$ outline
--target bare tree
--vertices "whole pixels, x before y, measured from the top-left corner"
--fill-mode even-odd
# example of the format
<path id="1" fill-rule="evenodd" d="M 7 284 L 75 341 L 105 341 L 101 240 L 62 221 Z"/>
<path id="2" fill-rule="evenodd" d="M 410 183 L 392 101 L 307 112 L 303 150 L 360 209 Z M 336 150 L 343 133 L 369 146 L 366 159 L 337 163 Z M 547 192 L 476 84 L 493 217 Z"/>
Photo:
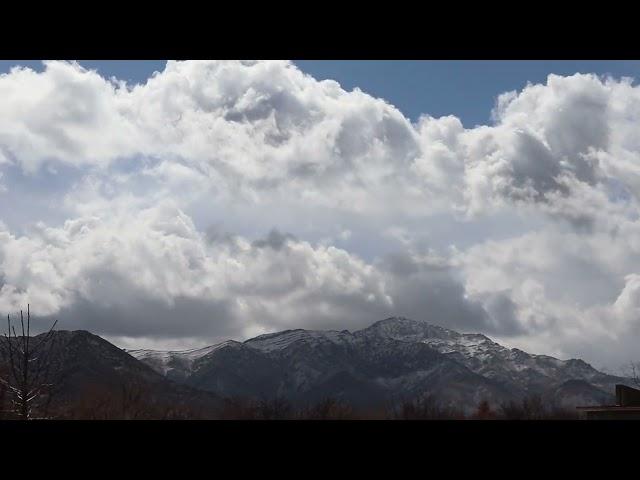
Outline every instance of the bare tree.
<path id="1" fill-rule="evenodd" d="M 496 418 L 496 412 L 492 408 L 490 403 L 486 399 L 482 399 L 475 412 L 470 418 L 480 420 L 492 420 Z"/>
<path id="2" fill-rule="evenodd" d="M 0 420 L 5 419 L 7 416 L 5 406 L 5 400 L 7 396 L 7 388 L 6 384 L 0 381 Z M 6 365 L 0 363 L 0 379 L 7 377 L 8 371 Z"/>
<path id="3" fill-rule="evenodd" d="M 352 419 L 356 418 L 353 408 L 349 405 L 335 398 L 329 397 L 322 400 L 311 407 L 301 412 L 299 418 L 314 420 L 339 420 Z"/>
<path id="4" fill-rule="evenodd" d="M 407 420 L 433 420 L 464 419 L 466 416 L 462 410 L 453 406 L 444 403 L 431 393 L 427 395 L 418 397 L 413 400 L 404 400 L 398 405 L 392 405 L 390 412 L 390 419 Z"/>
<path id="5" fill-rule="evenodd" d="M 33 338 L 30 337 L 30 311 L 28 305 L 26 325 L 22 310 L 20 314 L 21 334 L 17 334 L 8 314 L 7 319 L 8 331 L 1 337 L 2 355 L 8 365 L 7 372 L 0 381 L 5 388 L 5 395 L 9 395 L 9 413 L 16 415 L 24 421 L 33 418 L 34 405 L 39 404 L 46 409 L 50 400 L 51 386 L 49 380 L 52 363 L 50 359 L 53 344 L 55 321 L 47 333 Z"/>
<path id="6" fill-rule="evenodd" d="M 282 420 L 291 418 L 293 414 L 293 408 L 290 402 L 284 398 L 280 397 L 276 397 L 272 399 L 264 398 L 257 403 L 257 418 L 265 420 Z"/>
<path id="7" fill-rule="evenodd" d="M 629 378 L 637 388 L 640 388 L 640 362 L 629 362 L 629 364 L 625 367 L 622 374 Z"/>

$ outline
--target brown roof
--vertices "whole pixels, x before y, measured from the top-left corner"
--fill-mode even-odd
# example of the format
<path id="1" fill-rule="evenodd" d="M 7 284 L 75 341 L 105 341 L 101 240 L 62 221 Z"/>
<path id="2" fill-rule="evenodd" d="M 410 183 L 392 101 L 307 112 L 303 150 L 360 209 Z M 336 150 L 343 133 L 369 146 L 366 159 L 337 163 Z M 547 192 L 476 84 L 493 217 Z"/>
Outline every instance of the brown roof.
<path id="1" fill-rule="evenodd" d="M 575 407 L 579 410 L 590 411 L 640 411 L 640 406 L 626 406 L 614 405 L 608 406 L 589 406 Z"/>

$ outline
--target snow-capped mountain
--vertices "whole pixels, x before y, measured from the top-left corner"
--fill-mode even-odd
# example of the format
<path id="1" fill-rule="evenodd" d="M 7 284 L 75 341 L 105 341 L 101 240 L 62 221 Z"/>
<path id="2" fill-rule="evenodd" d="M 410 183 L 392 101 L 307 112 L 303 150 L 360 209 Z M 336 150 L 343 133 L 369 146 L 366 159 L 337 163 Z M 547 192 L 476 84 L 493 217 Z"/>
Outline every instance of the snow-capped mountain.
<path id="1" fill-rule="evenodd" d="M 552 385 L 572 380 L 583 380 L 599 388 L 613 392 L 615 383 L 624 380 L 617 377 L 601 373 L 585 362 L 579 359 L 561 360 L 550 356 L 530 354 L 516 348 L 510 349 L 499 344 L 482 334 L 463 334 L 436 326 L 403 318 L 391 318 L 376 323 L 362 332 L 371 332 L 404 341 L 421 341 L 439 352 L 463 364 L 476 373 L 503 383 L 513 385 L 535 393 Z"/>
<path id="2" fill-rule="evenodd" d="M 219 344 L 196 349 L 177 351 L 161 351 L 140 349 L 136 350 L 128 350 L 127 353 L 149 365 L 157 372 L 170 379 L 178 381 L 186 379 L 192 371 L 194 362 L 200 358 L 234 341 L 228 341 Z"/>
<path id="3" fill-rule="evenodd" d="M 531 394 L 539 394 L 565 406 L 575 403 L 599 403 L 612 397 L 614 383 L 622 383 L 624 379 L 599 372 L 581 360 L 563 360 L 504 347 L 481 334 L 463 334 L 428 323 L 395 317 L 375 323 L 360 331 L 327 331 L 291 330 L 259 336 L 243 342 L 230 341 L 197 350 L 165 352 L 135 349 L 129 353 L 165 376 L 193 387 L 213 392 L 223 396 L 248 396 L 261 398 L 284 397 L 299 403 L 313 402 L 326 397 L 341 398 L 358 405 L 376 405 L 426 394 L 430 394 L 463 407 L 472 408 L 483 398 L 495 403 L 518 399 Z"/>

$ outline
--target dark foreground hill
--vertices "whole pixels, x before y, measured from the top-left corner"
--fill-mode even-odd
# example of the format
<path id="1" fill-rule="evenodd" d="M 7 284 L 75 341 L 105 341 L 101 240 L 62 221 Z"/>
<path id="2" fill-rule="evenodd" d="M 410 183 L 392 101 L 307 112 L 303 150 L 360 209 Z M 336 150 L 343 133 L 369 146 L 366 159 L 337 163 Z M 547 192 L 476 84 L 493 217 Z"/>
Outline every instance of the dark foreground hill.
<path id="1" fill-rule="evenodd" d="M 215 409 L 220 406 L 220 398 L 215 394 L 198 390 L 171 381 L 119 348 L 98 336 L 86 331 L 55 331 L 47 355 L 48 381 L 51 385 L 46 396 L 46 408 L 41 401 L 35 415 L 52 416 L 59 418 L 147 418 L 180 417 L 180 412 L 190 415 Z M 0 366 L 7 372 L 8 362 L 6 351 L 0 349 Z M 42 336 L 31 338 L 31 344 L 36 345 Z"/>

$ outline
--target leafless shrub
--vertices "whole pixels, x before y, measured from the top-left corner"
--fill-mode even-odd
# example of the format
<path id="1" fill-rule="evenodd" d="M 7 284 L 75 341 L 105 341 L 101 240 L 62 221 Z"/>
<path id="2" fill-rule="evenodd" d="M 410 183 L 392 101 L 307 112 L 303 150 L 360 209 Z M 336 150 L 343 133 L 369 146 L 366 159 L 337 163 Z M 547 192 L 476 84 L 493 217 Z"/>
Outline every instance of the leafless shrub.
<path id="1" fill-rule="evenodd" d="M 624 376 L 628 377 L 631 381 L 636 387 L 640 388 L 640 362 L 629 362 L 629 364 L 624 367 L 622 372 Z"/>
<path id="2" fill-rule="evenodd" d="M 334 398 L 326 398 L 309 408 L 304 410 L 299 414 L 298 418 L 312 420 L 346 420 L 359 418 L 359 417 L 351 406 Z"/>
<path id="3" fill-rule="evenodd" d="M 9 403 L 6 414 L 25 420 L 33 418 L 34 412 L 38 411 L 40 415 L 46 418 L 53 391 L 51 380 L 51 371 L 52 363 L 50 359 L 52 349 L 54 342 L 54 332 L 55 322 L 47 333 L 35 338 L 30 338 L 30 311 L 28 305 L 26 325 L 22 310 L 20 314 L 21 334 L 17 333 L 8 314 L 7 323 L 8 330 L 1 338 L 1 355 L 8 366 L 5 375 L 0 377 L 0 381 L 5 389 L 3 395 L 9 397 Z"/>
<path id="4" fill-rule="evenodd" d="M 56 413 L 57 417 L 63 419 L 106 420 L 171 420 L 210 419 L 217 418 L 217 413 L 211 409 L 207 410 L 196 402 L 190 403 L 188 398 L 184 399 L 157 397 L 150 386 L 142 383 L 131 381 L 115 387 L 93 385 L 87 388 L 74 400 L 58 405 Z"/>
<path id="5" fill-rule="evenodd" d="M 546 404 L 539 395 L 531 395 L 524 398 L 520 401 L 511 401 L 501 404 L 499 411 L 499 418 L 510 420 L 564 420 L 577 418 L 577 412 L 561 406 L 552 402 Z"/>
<path id="6" fill-rule="evenodd" d="M 264 399 L 258 402 L 257 409 L 258 419 L 269 420 L 284 420 L 293 418 L 293 407 L 289 401 L 281 397 L 277 397 L 273 399 Z"/>
<path id="7" fill-rule="evenodd" d="M 361 418 L 367 418 L 366 415 L 359 414 L 349 405 L 332 398 L 328 398 L 306 408 L 296 408 L 287 400 L 280 397 L 257 400 L 238 397 L 226 398 L 218 418 L 228 420 L 341 420 Z"/>
<path id="8" fill-rule="evenodd" d="M 479 420 L 493 420 L 497 418 L 497 414 L 491 407 L 490 403 L 486 399 L 481 401 L 478 405 L 477 409 L 471 417 L 472 419 Z"/>
<path id="9" fill-rule="evenodd" d="M 464 413 L 461 409 L 445 404 L 440 401 L 433 395 L 427 395 L 411 401 L 403 401 L 398 405 L 391 407 L 390 416 L 391 419 L 407 420 L 438 420 L 465 419 L 466 417 Z"/>
<path id="10" fill-rule="evenodd" d="M 291 403 L 286 399 L 279 397 L 270 399 L 264 398 L 259 400 L 237 397 L 233 397 L 225 400 L 219 416 L 220 419 L 231 420 L 285 420 L 295 418 L 295 412 Z"/>
<path id="11" fill-rule="evenodd" d="M 258 419 L 257 404 L 254 400 L 238 397 L 232 397 L 224 400 L 224 402 L 219 415 L 219 418 L 225 420 L 253 420 Z"/>
<path id="12" fill-rule="evenodd" d="M 8 389 L 6 384 L 4 382 L 0 382 L 0 421 L 8 417 L 6 410 L 9 408 L 6 404 L 8 395 L 7 392 Z M 0 378 L 7 378 L 8 374 L 8 368 L 3 365 L 0 365 Z"/>

